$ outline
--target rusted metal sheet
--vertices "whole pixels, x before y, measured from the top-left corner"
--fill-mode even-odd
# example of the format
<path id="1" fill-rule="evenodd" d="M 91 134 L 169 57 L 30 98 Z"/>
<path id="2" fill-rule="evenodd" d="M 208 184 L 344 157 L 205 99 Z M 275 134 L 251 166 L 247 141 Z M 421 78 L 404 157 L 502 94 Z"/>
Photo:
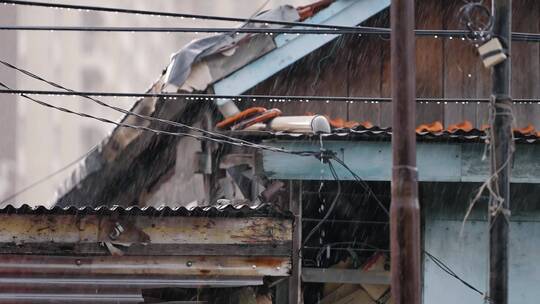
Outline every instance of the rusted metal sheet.
<path id="1" fill-rule="evenodd" d="M 218 217 L 189 217 L 121 216 L 113 214 L 107 215 L 87 215 L 65 214 L 56 215 L 20 214 L 0 214 L 0 253 L 72 255 L 87 254 L 106 255 L 110 252 L 102 243 L 119 244 L 124 255 L 205 255 L 218 256 L 223 255 L 256 256 L 266 255 L 289 256 L 292 238 L 292 220 L 263 217 L 232 218 Z"/>
<path id="2" fill-rule="evenodd" d="M 82 217 L 71 215 L 48 216 L 32 215 L 0 215 L 0 243 L 21 243 L 44 242 L 67 243 L 115 242 L 127 244 L 137 243 L 160 244 L 261 244 L 271 242 L 284 242 L 290 240 L 292 225 L 290 220 L 266 218 L 234 218 L 174 217 L 139 217 L 133 218 L 129 217 L 116 219 L 110 216 L 101 216 L 91 215 Z M 124 231 L 114 238 L 115 231 L 119 227 Z"/>
<path id="3" fill-rule="evenodd" d="M 286 276 L 290 268 L 290 260 L 286 257 L 240 257 L 172 256 L 104 256 L 96 257 L 62 256 L 18 255 L 0 255 L 0 278 L 10 277 L 39 276 L 65 277 L 126 276 L 131 279 L 138 278 L 152 279 L 162 276 L 177 277 L 181 278 L 187 276 L 203 276 L 207 277 L 218 276 L 247 277 L 278 276 Z"/>
<path id="4" fill-rule="evenodd" d="M 143 290 L 166 288 L 232 287 L 262 285 L 264 277 L 279 277 L 288 276 L 291 270 L 292 238 L 292 219 L 277 212 L 273 213 L 275 217 L 260 207 L 225 206 L 189 209 L 153 208 L 54 208 L 8 207 L 0 210 L 0 303 L 141 303 Z"/>

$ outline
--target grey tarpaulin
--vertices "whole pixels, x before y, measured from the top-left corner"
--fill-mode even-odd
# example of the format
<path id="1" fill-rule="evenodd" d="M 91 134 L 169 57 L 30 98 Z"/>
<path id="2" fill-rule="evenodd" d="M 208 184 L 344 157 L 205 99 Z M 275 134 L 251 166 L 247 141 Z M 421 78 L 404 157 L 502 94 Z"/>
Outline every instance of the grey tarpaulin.
<path id="1" fill-rule="evenodd" d="M 183 85 L 190 73 L 192 65 L 210 55 L 221 52 L 235 45 L 244 38 L 247 34 L 235 34 L 231 33 L 212 36 L 193 41 L 171 56 L 171 61 L 167 69 L 165 76 L 165 83 L 179 87 Z M 299 16 L 297 10 L 293 7 L 289 5 L 285 5 L 265 12 L 258 15 L 253 19 L 261 19 L 277 21 L 286 21 L 290 22 L 299 20 Z M 282 27 L 278 25 L 267 25 L 256 23 L 249 23 L 244 26 L 251 28 L 260 27 Z"/>

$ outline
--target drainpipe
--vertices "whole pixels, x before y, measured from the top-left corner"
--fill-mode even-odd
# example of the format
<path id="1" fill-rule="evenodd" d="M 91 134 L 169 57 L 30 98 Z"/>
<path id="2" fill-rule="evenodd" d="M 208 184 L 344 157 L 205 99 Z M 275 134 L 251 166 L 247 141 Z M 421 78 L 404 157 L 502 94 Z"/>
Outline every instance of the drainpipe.
<path id="1" fill-rule="evenodd" d="M 415 8 L 413 0 L 392 0 L 391 9 L 391 30 L 392 98 L 393 121 L 392 130 L 393 168 L 391 185 L 392 199 L 390 211 L 391 269 L 391 284 L 392 296 L 396 304 L 421 304 L 420 285 L 420 214 L 419 209 L 416 158 L 415 108 L 416 104 L 415 37 L 414 29 L 415 19 Z"/>

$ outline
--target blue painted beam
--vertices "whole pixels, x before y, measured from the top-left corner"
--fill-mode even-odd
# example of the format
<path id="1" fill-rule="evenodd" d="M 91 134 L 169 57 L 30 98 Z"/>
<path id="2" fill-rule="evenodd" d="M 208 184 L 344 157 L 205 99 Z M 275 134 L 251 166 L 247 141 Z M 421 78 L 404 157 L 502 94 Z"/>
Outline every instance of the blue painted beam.
<path id="1" fill-rule="evenodd" d="M 419 142 L 417 146 L 417 163 L 420 181 L 445 182 L 484 182 L 487 178 L 489 170 L 488 159 L 484 159 L 484 145 L 469 143 L 427 143 Z M 391 181 L 392 156 L 391 143 L 384 141 L 377 142 L 371 141 L 324 141 L 324 147 L 329 150 L 336 151 L 339 157 L 344 160 L 353 171 L 365 180 L 376 181 Z M 263 171 L 270 179 L 299 180 L 329 180 L 333 179 L 326 164 L 322 163 L 314 157 L 304 157 L 267 151 L 263 151 Z M 513 164 L 512 177 L 511 181 L 515 183 L 540 183 L 540 145 L 534 145 L 523 144 L 517 146 Z M 297 151 L 319 151 L 320 147 L 318 141 L 268 140 L 264 144 Z M 354 180 L 350 173 L 341 166 L 336 164 L 337 173 L 342 180 Z"/>
<path id="2" fill-rule="evenodd" d="M 300 36 L 292 35 L 280 35 L 275 38 L 277 48 L 251 63 L 247 65 L 225 78 L 217 82 L 213 85 L 215 94 L 228 95 L 232 95 L 241 94 L 307 55 L 327 43 L 337 38 L 340 35 L 313 35 L 305 34 Z M 389 6 L 391 0 L 341 0 L 334 3 L 305 22 L 310 23 L 328 24 L 344 26 L 356 26 Z"/>

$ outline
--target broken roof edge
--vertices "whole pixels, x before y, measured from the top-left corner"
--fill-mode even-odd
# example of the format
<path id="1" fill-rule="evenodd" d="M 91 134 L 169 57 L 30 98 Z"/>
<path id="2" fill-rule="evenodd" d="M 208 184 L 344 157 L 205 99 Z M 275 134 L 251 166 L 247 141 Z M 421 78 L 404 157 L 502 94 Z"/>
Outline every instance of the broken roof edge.
<path id="1" fill-rule="evenodd" d="M 277 48 L 265 55 L 239 69 L 223 79 L 213 84 L 214 93 L 221 95 L 237 95 L 245 92 L 321 47 L 342 35 L 311 35 L 307 34 L 297 35 L 289 35 L 281 34 L 274 38 Z M 390 0 L 339 0 L 334 2 L 326 8 L 321 10 L 311 18 L 305 20 L 304 22 L 318 24 L 329 24 L 339 26 L 356 26 L 379 13 L 390 5 Z"/>
<path id="2" fill-rule="evenodd" d="M 123 148 L 127 147 L 142 131 L 117 126 L 89 154 L 77 164 L 77 168 L 73 171 L 70 177 L 63 182 L 56 192 L 54 201 L 58 202 L 88 176 L 101 170 L 106 163 L 114 161 Z M 270 38 L 272 44 L 270 48 L 261 48 L 261 51 L 247 61 L 240 64 L 242 65 L 231 65 L 232 70 L 228 72 L 223 73 L 205 85 L 204 88 L 198 87 L 181 87 L 176 91 L 182 91 L 193 92 L 194 89 L 200 89 L 197 91 L 205 93 L 209 90 L 215 92 L 215 83 L 227 79 L 237 71 L 252 64 L 262 58 L 267 54 L 276 50 L 277 44 L 276 40 Z M 318 5 L 317 9 L 312 11 L 313 15 L 301 21 L 307 23 L 316 23 L 330 20 L 333 15 L 341 12 L 347 8 L 352 4 L 359 2 L 375 2 L 380 0 L 339 0 L 335 1 L 326 1 L 329 5 L 327 8 L 321 8 L 316 1 L 313 5 Z M 154 97 L 145 97 L 136 101 L 130 111 L 147 116 L 153 116 L 155 108 L 160 98 Z M 160 93 L 166 89 L 166 78 L 167 70 L 165 70 L 147 92 Z M 145 126 L 149 125 L 149 122 L 131 115 L 125 115 L 119 122 Z M 242 35 L 250 38 L 248 41 L 258 37 L 266 38 L 263 34 L 249 35 Z M 302 56 L 305 56 L 316 49 L 313 49 Z M 382 0 L 381 2 L 389 2 L 389 0 Z M 296 60 L 287 64 L 293 64 Z M 305 10 L 306 6 L 300 7 Z M 248 50 L 251 46 L 247 44 Z M 301 18 L 300 13 L 297 18 Z M 241 56 L 245 61 L 245 56 Z M 325 44 L 323 42 L 319 47 Z M 230 57 L 225 55 L 224 58 Z M 273 73 L 280 72 L 278 70 Z"/>
<path id="3" fill-rule="evenodd" d="M 292 213 L 277 209 L 274 205 L 263 203 L 252 205 L 245 203 L 240 204 L 219 202 L 215 205 L 192 205 L 191 207 L 179 206 L 172 207 L 168 205 L 152 206 L 133 206 L 125 207 L 117 205 L 108 206 L 102 205 L 95 207 L 86 206 L 80 207 L 69 205 L 64 207 L 58 206 L 53 206 L 49 207 L 41 205 L 37 206 L 26 204 L 17 207 L 11 204 L 0 208 L 0 214 L 17 214 L 58 215 L 62 214 L 67 215 L 106 215 L 147 216 L 179 216 L 202 217 L 261 217 L 292 218 Z"/>

